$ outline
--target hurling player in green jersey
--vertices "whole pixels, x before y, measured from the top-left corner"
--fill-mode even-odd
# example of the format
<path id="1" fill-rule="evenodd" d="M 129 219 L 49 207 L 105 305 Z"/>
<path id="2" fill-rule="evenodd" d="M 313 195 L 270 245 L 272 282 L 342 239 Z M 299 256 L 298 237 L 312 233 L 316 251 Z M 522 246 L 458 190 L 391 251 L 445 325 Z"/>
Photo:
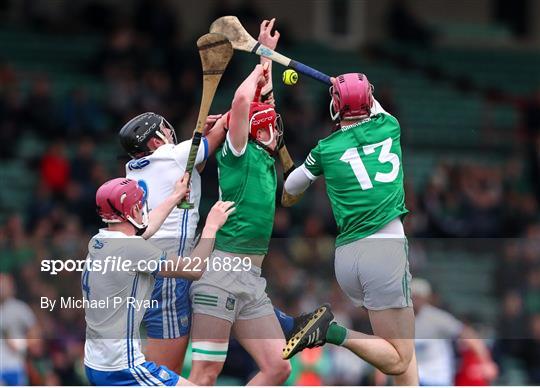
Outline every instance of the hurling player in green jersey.
<path id="1" fill-rule="evenodd" d="M 411 276 L 408 269 L 407 244 L 401 219 L 406 215 L 400 141 L 400 127 L 397 119 L 385 111 L 372 96 L 373 88 L 364 74 L 350 73 L 332 78 L 330 110 L 332 118 L 338 125 L 332 134 L 318 142 L 303 164 L 289 175 L 284 186 L 282 204 L 290 206 L 298 201 L 309 185 L 321 176 L 325 176 L 327 193 L 339 231 L 336 241 L 335 268 L 336 277 L 340 286 L 356 306 L 363 306 L 368 310 L 374 336 L 349 330 L 333 322 L 324 334 L 308 321 L 289 341 L 283 356 L 288 358 L 305 348 L 322 345 L 327 342 L 344 346 L 385 373 L 394 376 L 397 385 L 418 385 L 418 378 L 414 348 L 414 317 L 409 287 Z"/>
<path id="2" fill-rule="evenodd" d="M 250 385 L 282 385 L 290 375 L 290 363 L 281 358 L 281 352 L 286 343 L 284 335 L 285 327 L 279 325 L 282 320 L 290 321 L 291 333 L 306 321 L 313 320 L 316 326 L 327 329 L 332 317 L 327 306 L 323 306 L 315 312 L 295 319 L 276 311 L 266 293 L 266 281 L 261 275 L 262 262 L 268 250 L 274 219 L 277 182 L 275 164 L 275 158 L 282 133 L 282 126 L 279 114 L 275 110 L 271 88 L 271 61 L 262 57 L 262 65 L 258 65 L 236 90 L 227 121 L 228 130 L 224 144 L 216 153 L 219 180 L 220 198 L 235 198 L 236 217 L 230 220 L 231 226 L 216 236 L 216 242 L 210 263 L 200 281 L 194 282 L 190 290 L 193 312 L 192 337 L 193 365 L 189 380 L 198 385 L 214 385 L 226 359 L 229 339 L 232 330 L 243 347 L 254 359 L 260 370 L 249 382 Z M 271 35 L 273 20 L 261 23 L 259 42 L 274 49 L 279 37 L 278 31 Z M 287 154 L 283 146 L 280 155 Z M 260 101 L 261 94 L 264 102 Z"/>

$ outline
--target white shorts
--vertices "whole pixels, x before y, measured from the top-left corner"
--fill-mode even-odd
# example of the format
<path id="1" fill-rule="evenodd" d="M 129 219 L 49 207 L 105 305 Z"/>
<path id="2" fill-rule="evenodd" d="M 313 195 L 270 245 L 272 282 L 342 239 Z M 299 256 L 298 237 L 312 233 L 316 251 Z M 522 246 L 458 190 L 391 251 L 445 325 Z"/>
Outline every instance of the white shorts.
<path id="1" fill-rule="evenodd" d="M 252 265 L 250 270 L 241 269 L 236 271 L 214 270 L 210 268 L 205 272 L 200 280 L 193 282 L 190 291 L 193 313 L 205 314 L 233 322 L 239 320 L 254 319 L 274 314 L 272 303 L 266 293 L 266 280 L 261 277 L 261 268 Z M 212 253 L 212 258 L 221 259 L 225 257 L 236 258 L 243 258 L 247 255 L 223 252 L 216 250 Z"/>
<path id="2" fill-rule="evenodd" d="M 336 248 L 335 257 L 335 271 L 337 280 L 340 286 L 356 306 L 363 306 L 370 310 L 383 310 L 393 308 L 403 308 L 412 306 L 410 287 L 411 275 L 409 271 L 407 238 L 364 238 Z"/>

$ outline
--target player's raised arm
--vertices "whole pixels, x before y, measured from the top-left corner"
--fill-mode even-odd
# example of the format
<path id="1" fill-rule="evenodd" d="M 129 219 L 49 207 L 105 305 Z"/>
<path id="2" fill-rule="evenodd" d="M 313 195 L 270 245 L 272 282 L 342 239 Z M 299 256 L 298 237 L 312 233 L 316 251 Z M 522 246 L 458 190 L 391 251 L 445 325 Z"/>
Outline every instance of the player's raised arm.
<path id="1" fill-rule="evenodd" d="M 258 38 L 258 42 L 273 50 L 275 50 L 280 37 L 280 34 L 276 29 L 272 35 L 272 31 L 276 18 L 263 21 L 260 26 L 260 32 Z M 260 63 L 263 65 L 267 64 L 268 68 L 268 77 L 266 85 L 262 86 L 260 101 L 275 106 L 275 102 L 273 93 L 272 72 L 272 60 L 265 57 L 261 56 Z"/>
<path id="2" fill-rule="evenodd" d="M 234 202 L 228 201 L 217 201 L 208 214 L 205 226 L 202 231 L 200 241 L 191 253 L 191 259 L 180 257 L 168 259 L 171 263 L 165 263 L 161 265 L 161 269 L 157 274 L 164 277 L 179 277 L 191 280 L 198 280 L 204 272 L 205 266 L 200 263 L 209 257 L 212 252 L 217 231 L 224 225 L 227 220 L 229 215 L 235 210 Z"/>
<path id="3" fill-rule="evenodd" d="M 245 79 L 235 92 L 230 113 L 229 128 L 229 138 L 231 145 L 237 153 L 241 154 L 245 148 L 247 143 L 250 129 L 249 116 L 250 106 L 254 99 L 257 87 L 263 87 L 267 82 L 264 75 L 264 67 L 261 65 L 257 65 L 250 75 Z"/>
<path id="4" fill-rule="evenodd" d="M 227 118 L 229 111 L 228 113 L 217 115 L 208 116 L 216 120 L 210 124 L 207 121 L 208 127 L 205 131 L 204 135 L 207 140 L 208 144 L 208 155 L 213 154 L 216 149 L 222 144 L 225 139 Z"/>
<path id="5" fill-rule="evenodd" d="M 185 173 L 183 177 L 177 181 L 172 194 L 167 197 L 161 204 L 149 213 L 149 217 L 148 226 L 142 236 L 144 239 L 148 239 L 154 235 L 160 228 L 163 223 L 171 212 L 182 199 L 186 196 L 189 191 L 188 185 L 189 183 L 189 173 Z"/>

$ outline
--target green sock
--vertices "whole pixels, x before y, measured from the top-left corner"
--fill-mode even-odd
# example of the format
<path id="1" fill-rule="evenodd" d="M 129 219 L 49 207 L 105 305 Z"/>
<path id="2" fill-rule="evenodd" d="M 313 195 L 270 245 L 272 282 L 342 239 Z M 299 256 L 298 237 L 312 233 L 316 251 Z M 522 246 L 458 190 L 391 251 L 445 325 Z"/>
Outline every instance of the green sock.
<path id="1" fill-rule="evenodd" d="M 340 346 L 341 345 L 345 342 L 347 335 L 347 330 L 346 328 L 335 323 L 332 323 L 329 327 L 326 334 L 326 338 L 327 342 Z"/>

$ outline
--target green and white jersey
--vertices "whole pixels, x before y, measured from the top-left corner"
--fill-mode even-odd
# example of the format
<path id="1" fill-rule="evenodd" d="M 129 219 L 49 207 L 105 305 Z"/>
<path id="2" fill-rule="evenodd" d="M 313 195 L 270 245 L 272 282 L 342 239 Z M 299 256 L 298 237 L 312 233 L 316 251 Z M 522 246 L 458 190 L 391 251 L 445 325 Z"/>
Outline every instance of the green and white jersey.
<path id="1" fill-rule="evenodd" d="M 342 128 L 319 142 L 307 157 L 302 167 L 307 176 L 312 180 L 321 175 L 325 175 L 327 192 L 339 231 L 335 245 L 340 246 L 375 233 L 395 218 L 405 215 L 408 211 L 405 206 L 405 200 L 403 183 L 402 156 L 400 144 L 400 127 L 396 118 L 387 113 L 376 102 L 379 111 L 368 119 L 354 125 Z"/>
<path id="2" fill-rule="evenodd" d="M 266 151 L 250 139 L 246 145 L 245 149 L 240 152 L 236 151 L 231 145 L 227 134 L 227 139 L 216 154 L 218 165 L 220 199 L 224 201 L 234 201 L 236 209 L 229 217 L 227 223 L 217 232 L 215 248 L 219 250 L 232 253 L 253 254 L 263 254 L 267 253 L 273 226 L 275 211 L 275 201 L 277 182 L 274 158 Z"/>

